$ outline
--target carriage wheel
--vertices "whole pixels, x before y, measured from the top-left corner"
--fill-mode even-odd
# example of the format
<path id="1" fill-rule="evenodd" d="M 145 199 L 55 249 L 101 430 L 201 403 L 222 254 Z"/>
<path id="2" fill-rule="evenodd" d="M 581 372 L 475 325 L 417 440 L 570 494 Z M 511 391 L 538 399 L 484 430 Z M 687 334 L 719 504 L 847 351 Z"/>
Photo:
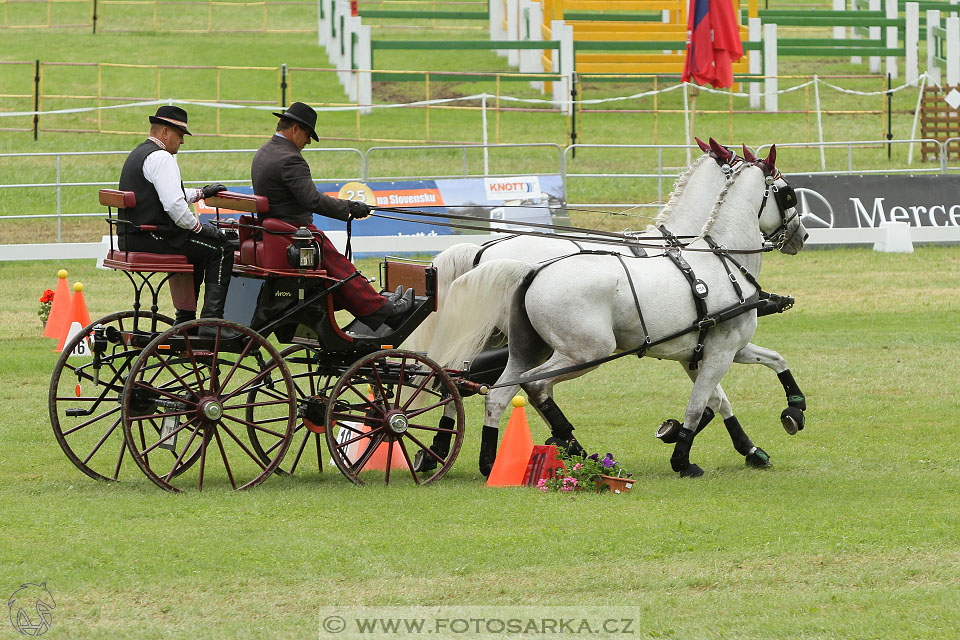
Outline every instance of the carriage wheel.
<path id="1" fill-rule="evenodd" d="M 168 316 L 130 310 L 110 314 L 95 321 L 66 342 L 53 371 L 48 394 L 48 405 L 52 428 L 58 443 L 70 461 L 85 474 L 96 480 L 113 481 L 118 479 L 126 454 L 122 431 L 120 397 L 131 363 L 141 353 L 137 345 L 129 346 L 120 338 L 124 332 L 132 332 L 137 317 L 137 330 L 142 333 L 144 342 L 149 340 L 153 329 L 164 331 L 174 323 Z M 93 330 L 96 325 L 104 326 L 106 334 L 112 338 L 101 357 L 99 373 L 93 370 L 92 343 Z M 186 460 L 185 468 L 195 461 L 194 457 Z"/>
<path id="2" fill-rule="evenodd" d="M 235 489 L 246 489 L 262 482 L 279 464 L 289 446 L 296 417 L 295 389 L 289 371 L 276 349 L 257 332 L 247 327 L 222 320 L 202 319 L 177 325 L 151 341 L 133 364 L 123 390 L 122 415 L 124 437 L 133 459 L 148 477 L 161 488 L 177 492 L 194 485 L 201 490 L 205 482 L 228 483 Z M 271 422 L 266 426 L 246 420 L 249 391 L 268 388 L 274 393 L 256 399 L 259 420 Z M 245 437 L 247 428 L 255 428 L 261 441 L 271 452 L 265 460 L 252 451 L 249 440 Z M 186 472 L 177 473 L 191 455 L 199 456 L 199 462 Z M 172 461 L 161 452 L 171 447 L 181 453 Z M 198 337 L 200 327 L 210 328 L 213 337 Z M 155 408 L 151 412 L 138 411 L 137 407 L 148 402 Z M 229 340 L 222 334 L 228 328 L 241 335 Z"/>
<path id="3" fill-rule="evenodd" d="M 426 484 L 440 479 L 453 465 L 463 440 L 464 414 L 462 399 L 450 377 L 433 361 L 418 353 L 396 350 L 384 350 L 367 355 L 348 369 L 330 393 L 326 416 L 326 440 L 334 461 L 343 474 L 356 484 L 378 481 L 388 484 L 393 480 L 411 481 L 415 484 Z M 448 434 L 453 440 L 446 454 L 429 453 L 437 464 L 436 468 L 424 473 L 414 471 L 414 455 L 421 450 L 428 450 L 433 437 L 439 433 Z M 456 409 L 455 425 L 448 429 L 437 426 L 445 408 L 452 404 Z"/>
<path id="4" fill-rule="evenodd" d="M 291 345 L 279 353 L 290 371 L 296 392 L 297 404 L 297 418 L 288 455 L 274 472 L 283 475 L 293 475 L 299 467 L 303 469 L 312 466 L 310 460 L 316 455 L 316 465 L 319 473 L 323 472 L 323 455 L 321 445 L 323 438 L 326 402 L 330 389 L 337 380 L 334 376 L 320 374 L 317 365 L 317 350 L 305 345 Z M 247 410 L 246 420 L 266 427 L 279 418 L 259 418 L 260 408 L 255 404 L 258 397 L 277 397 L 276 391 L 263 387 L 249 391 L 247 400 L 251 405 Z M 260 432 L 251 426 L 247 428 L 253 450 L 263 461 L 267 461 L 272 453 L 270 447 L 278 444 L 267 445 L 261 441 Z"/>

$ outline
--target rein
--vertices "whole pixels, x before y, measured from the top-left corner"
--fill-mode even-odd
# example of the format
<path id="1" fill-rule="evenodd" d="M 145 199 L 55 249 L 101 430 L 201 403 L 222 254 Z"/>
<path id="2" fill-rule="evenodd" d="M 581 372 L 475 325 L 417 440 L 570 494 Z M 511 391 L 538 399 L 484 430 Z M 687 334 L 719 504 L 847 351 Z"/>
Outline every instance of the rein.
<path id="1" fill-rule="evenodd" d="M 374 213 L 369 216 L 384 219 L 458 229 L 506 234 L 510 237 L 529 236 L 568 240 L 574 242 L 582 242 L 664 250 L 663 239 L 652 236 L 641 236 L 633 232 L 615 233 L 561 225 L 552 225 L 525 221 L 499 220 L 495 224 L 512 224 L 543 229 L 575 232 L 583 235 L 562 234 L 520 229 L 502 230 L 487 226 L 419 220 L 411 218 Z M 429 217 L 477 221 L 476 217 L 451 214 L 442 214 L 409 209 L 378 207 L 375 211 L 389 211 Z M 729 249 L 729 253 L 744 254 L 753 254 L 774 250 L 774 246 L 770 244 L 758 249 Z M 679 247 L 687 251 L 712 253 L 712 249 L 691 247 L 688 243 L 680 242 Z M 681 238 L 694 240 L 697 236 L 677 236 Z M 648 240 L 651 242 L 642 242 L 638 240 Z"/>

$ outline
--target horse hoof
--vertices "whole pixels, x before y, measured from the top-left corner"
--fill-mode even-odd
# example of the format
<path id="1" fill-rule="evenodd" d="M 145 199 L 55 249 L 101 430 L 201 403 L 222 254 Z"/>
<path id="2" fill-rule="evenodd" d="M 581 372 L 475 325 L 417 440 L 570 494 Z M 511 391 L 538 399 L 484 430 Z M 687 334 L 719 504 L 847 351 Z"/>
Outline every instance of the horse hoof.
<path id="1" fill-rule="evenodd" d="M 800 430 L 804 429 L 805 415 L 798 407 L 787 407 L 781 414 L 780 419 L 785 431 L 790 435 L 794 435 Z"/>
<path id="2" fill-rule="evenodd" d="M 758 447 L 755 447 L 754 450 L 745 457 L 746 463 L 749 466 L 756 468 L 763 468 L 771 466 L 770 457 L 766 452 Z"/>
<path id="3" fill-rule="evenodd" d="M 555 446 L 563 453 L 569 456 L 585 457 L 587 453 L 574 436 L 567 440 L 557 437 L 552 437 L 545 441 L 545 445 L 551 445 Z"/>
<path id="4" fill-rule="evenodd" d="M 427 455 L 426 450 L 420 449 L 415 455 L 413 463 L 413 470 L 416 472 L 427 472 L 432 471 L 437 468 L 438 465 L 436 460 L 433 456 Z M 436 449 L 431 445 L 430 449 L 437 455 L 444 459 L 447 455 L 448 451 L 440 451 Z"/>
<path id="5" fill-rule="evenodd" d="M 703 469 L 696 464 L 690 463 L 686 468 L 680 471 L 680 477 L 691 478 L 701 477 L 704 473 Z"/>
<path id="6" fill-rule="evenodd" d="M 677 443 L 679 431 L 682 427 L 682 423 L 674 419 L 668 419 L 663 422 L 657 430 L 655 436 L 663 442 L 669 444 Z"/>

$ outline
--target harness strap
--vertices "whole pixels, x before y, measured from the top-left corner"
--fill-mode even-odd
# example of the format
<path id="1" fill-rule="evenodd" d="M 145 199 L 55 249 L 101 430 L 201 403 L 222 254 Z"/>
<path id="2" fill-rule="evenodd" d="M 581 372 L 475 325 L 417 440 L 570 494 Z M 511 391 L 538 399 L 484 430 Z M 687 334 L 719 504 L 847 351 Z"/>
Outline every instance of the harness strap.
<path id="1" fill-rule="evenodd" d="M 490 389 L 516 385 L 521 385 L 578 371 L 593 368 L 600 365 L 630 355 L 637 354 L 641 357 L 648 348 L 664 343 L 699 329 L 700 325 L 707 324 L 708 328 L 754 309 L 764 304 L 759 298 L 758 294 L 754 294 L 742 304 L 738 302 L 714 314 L 708 316 L 688 327 L 675 332 L 660 339 L 645 343 L 634 348 L 589 361 L 585 363 L 562 368 L 497 384 L 491 385 Z"/>
<path id="2" fill-rule="evenodd" d="M 519 237 L 517 234 L 513 234 L 500 237 L 482 244 L 479 250 L 475 255 L 473 261 L 473 268 L 475 268 L 479 265 L 482 255 L 488 248 L 506 240 Z"/>
<path id="3" fill-rule="evenodd" d="M 705 235 L 704 239 L 711 248 L 713 248 L 715 253 L 718 257 L 726 272 L 728 277 L 731 282 L 740 302 L 743 303 L 744 301 L 743 291 L 735 275 L 729 267 L 725 253 L 722 249 L 709 235 Z"/>
<path id="4" fill-rule="evenodd" d="M 348 217 L 346 224 L 346 229 L 347 237 L 345 249 L 344 256 L 348 261 L 352 262 L 352 217 Z"/>
<path id="5" fill-rule="evenodd" d="M 631 274 L 621 254 L 617 254 L 618 259 L 625 272 L 635 303 L 640 323 L 644 333 L 644 344 L 648 346 L 651 341 L 650 335 L 645 324 L 639 300 Z"/>
<path id="6" fill-rule="evenodd" d="M 672 248 L 665 252 L 667 256 L 682 273 L 690 286 L 696 309 L 698 320 L 695 326 L 699 328 L 696 347 L 688 365 L 689 369 L 693 370 L 697 369 L 701 358 L 707 332 L 711 325 L 704 325 L 703 322 L 708 316 L 705 298 L 707 293 L 705 284 L 697 279 L 692 267 L 680 254 L 679 248 Z"/>

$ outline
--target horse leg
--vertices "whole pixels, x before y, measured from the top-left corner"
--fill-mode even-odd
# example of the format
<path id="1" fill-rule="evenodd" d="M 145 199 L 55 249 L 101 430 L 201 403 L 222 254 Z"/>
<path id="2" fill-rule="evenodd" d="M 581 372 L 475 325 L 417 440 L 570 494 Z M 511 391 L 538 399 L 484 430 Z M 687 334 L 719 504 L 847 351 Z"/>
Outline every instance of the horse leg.
<path id="1" fill-rule="evenodd" d="M 520 385 L 514 384 L 503 387 L 494 388 L 487 395 L 485 401 L 485 417 L 482 429 L 479 459 L 479 470 L 484 477 L 490 476 L 496 457 L 499 432 L 499 422 L 510 401 L 516 395 Z M 509 362 L 497 383 L 515 379 L 522 374 L 523 370 L 511 366 Z"/>
<path id="2" fill-rule="evenodd" d="M 449 452 L 451 442 L 456 423 L 456 410 L 453 404 L 449 404 L 444 407 L 443 414 L 439 421 L 438 428 L 451 431 L 439 431 L 435 433 L 432 443 L 428 448 L 441 458 L 445 458 Z M 415 459 L 416 466 L 415 471 L 421 472 L 432 471 L 438 466 L 437 459 L 425 453 L 423 453 Z"/>
<path id="3" fill-rule="evenodd" d="M 780 354 L 773 350 L 749 343 L 736 354 L 735 362 L 747 364 L 762 364 L 775 371 L 787 397 L 788 406 L 781 414 L 781 423 L 788 434 L 793 435 L 804 428 L 806 404 L 804 395 L 797 384 L 785 360 Z"/>
<path id="4" fill-rule="evenodd" d="M 684 426 L 678 431 L 678 438 L 671 459 L 671 468 L 682 477 L 698 477 L 704 474 L 702 468 L 690 461 L 689 456 L 696 432 L 695 428 L 686 425 L 699 425 L 708 401 L 716 391 L 720 381 L 732 363 L 732 357 L 724 357 L 724 350 L 712 351 L 706 353 L 694 378 L 694 384 L 685 414 Z"/>
<path id="5" fill-rule="evenodd" d="M 754 445 L 743 429 L 733 412 L 731 403 L 719 383 L 713 393 L 694 436 L 698 434 L 713 416 L 712 405 L 717 401 L 718 411 L 721 415 L 734 447 L 741 455 L 745 456 L 745 460 L 748 465 L 759 468 L 769 466 L 770 456 L 765 451 Z M 695 382 L 698 371 L 685 368 L 691 379 Z"/>
<path id="6" fill-rule="evenodd" d="M 719 384 L 712 394 L 709 400 L 694 434 L 695 436 L 700 432 L 710 423 L 717 413 L 726 418 L 732 415 L 732 407 Z M 683 423 L 671 418 L 663 422 L 657 430 L 656 437 L 666 444 L 673 444 L 677 442 L 679 430 L 683 427 Z M 686 363 L 681 363 L 685 372 L 695 382 L 697 370 L 690 370 Z"/>
<path id="7" fill-rule="evenodd" d="M 532 404 L 538 413 L 551 429 L 551 436 L 544 444 L 557 446 L 560 451 L 573 456 L 585 456 L 586 452 L 572 433 L 574 428 L 553 399 L 552 392 L 552 385 L 543 385 L 535 383 L 531 383 L 523 386 Z"/>

